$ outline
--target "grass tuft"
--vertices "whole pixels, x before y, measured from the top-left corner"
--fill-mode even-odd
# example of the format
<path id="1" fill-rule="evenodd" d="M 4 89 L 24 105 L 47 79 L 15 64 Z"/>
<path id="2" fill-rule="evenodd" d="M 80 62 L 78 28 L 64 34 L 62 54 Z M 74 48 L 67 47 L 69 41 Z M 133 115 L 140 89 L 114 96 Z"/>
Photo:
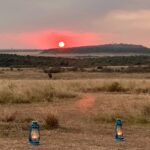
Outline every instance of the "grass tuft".
<path id="1" fill-rule="evenodd" d="M 150 104 L 148 105 L 144 105 L 142 111 L 143 116 L 149 118 L 150 116 Z"/>
<path id="2" fill-rule="evenodd" d="M 17 112 L 9 111 L 10 110 L 5 110 L 5 111 L 1 113 L 0 120 L 3 122 L 12 122 L 16 121 Z"/>
<path id="3" fill-rule="evenodd" d="M 118 82 L 114 82 L 109 85 L 104 87 L 105 90 L 106 88 L 106 91 L 111 92 L 122 92 L 126 90 L 121 86 L 122 85 Z"/>
<path id="4" fill-rule="evenodd" d="M 51 129 L 55 129 L 59 127 L 59 121 L 56 115 L 52 114 L 53 113 L 48 113 L 44 119 L 46 128 Z"/>

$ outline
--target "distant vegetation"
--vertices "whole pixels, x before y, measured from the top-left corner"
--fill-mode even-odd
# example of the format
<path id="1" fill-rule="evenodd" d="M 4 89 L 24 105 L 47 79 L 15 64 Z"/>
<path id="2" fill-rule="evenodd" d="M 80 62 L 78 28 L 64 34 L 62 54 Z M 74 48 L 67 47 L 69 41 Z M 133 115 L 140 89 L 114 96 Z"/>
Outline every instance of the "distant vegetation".
<path id="1" fill-rule="evenodd" d="M 0 54 L 0 67 L 10 67 L 12 72 L 13 68 L 31 68 L 33 67 L 42 68 L 45 73 L 48 73 L 49 78 L 52 78 L 52 73 L 58 73 L 66 71 L 87 71 L 87 69 L 88 68 L 93 68 L 89 70 L 88 71 L 93 72 L 123 72 L 127 73 L 138 72 L 150 72 L 150 49 L 140 45 L 118 44 L 111 44 L 107 45 L 95 46 L 77 47 L 73 48 L 68 48 L 62 49 L 60 52 L 60 49 L 40 50 L 38 51 L 41 53 L 45 55 L 45 54 L 62 53 L 66 54 L 69 53 L 76 54 L 74 53 L 85 54 L 89 54 L 88 58 L 87 56 L 82 57 L 82 55 L 79 57 L 49 57 L 46 55 L 48 57 L 40 56 L 32 56 L 28 55 L 26 56 L 22 56 L 14 54 Z M 103 56 L 103 53 L 106 53 L 115 55 L 119 54 L 121 56 Z M 99 53 L 100 55 L 93 57 L 89 56 L 93 53 Z M 12 50 L 15 52 L 25 52 L 25 50 Z M 39 50 L 37 50 L 27 50 L 27 52 L 35 52 Z M 120 66 L 120 68 L 109 67 L 111 66 Z M 10 50 L 6 50 L 5 49 L 6 53 L 12 51 Z M 130 54 L 126 56 L 122 56 L 125 54 Z M 130 56 L 131 52 L 134 56 Z M 1 53 L 3 51 L 1 50 L 0 50 Z"/>
<path id="2" fill-rule="evenodd" d="M 126 66 L 141 65 L 145 65 L 150 66 L 150 56 L 117 56 L 111 57 L 109 56 L 105 57 L 87 58 L 64 58 L 46 57 L 27 56 L 22 56 L 5 54 L 1 54 L 0 57 L 0 67 L 22 67 L 78 67 L 82 68 L 86 67 L 111 66 Z"/>

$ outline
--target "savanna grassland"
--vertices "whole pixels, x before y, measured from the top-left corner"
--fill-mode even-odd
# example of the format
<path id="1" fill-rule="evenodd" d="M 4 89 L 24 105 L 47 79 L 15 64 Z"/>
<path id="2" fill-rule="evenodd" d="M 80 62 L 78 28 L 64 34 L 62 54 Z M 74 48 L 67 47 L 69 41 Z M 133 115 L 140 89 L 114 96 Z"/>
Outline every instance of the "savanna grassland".
<path id="1" fill-rule="evenodd" d="M 31 68 L 30 69 L 26 68 L 21 69 L 15 68 L 1 68 L 0 79 L 0 147 L 4 150 L 27 150 L 31 149 L 46 150 L 107 150 L 149 150 L 150 146 L 150 73 L 121 73 L 115 72 L 111 73 L 97 72 L 78 72 L 80 71 L 72 72 L 64 72 L 52 74 L 52 78 L 49 78 L 48 74 L 39 69 Z M 27 144 L 28 140 L 28 129 L 29 125 L 32 120 L 38 120 L 41 128 L 41 144 L 38 146 L 32 146 Z M 121 118 L 124 122 L 124 126 L 123 126 L 125 138 L 125 142 L 116 143 L 114 140 L 114 124 L 116 118 Z"/>

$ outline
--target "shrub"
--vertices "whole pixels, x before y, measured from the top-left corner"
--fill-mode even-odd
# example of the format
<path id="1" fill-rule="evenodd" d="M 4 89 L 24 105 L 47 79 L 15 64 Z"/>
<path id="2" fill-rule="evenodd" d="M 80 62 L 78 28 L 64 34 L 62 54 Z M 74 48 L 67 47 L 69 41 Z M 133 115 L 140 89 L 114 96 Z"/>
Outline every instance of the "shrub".
<path id="1" fill-rule="evenodd" d="M 45 120 L 45 124 L 48 129 L 54 129 L 59 127 L 59 122 L 57 116 L 51 113 L 48 113 L 44 119 Z"/>
<path id="2" fill-rule="evenodd" d="M 59 67 L 53 67 L 48 69 L 48 73 L 59 73 L 63 70 Z"/>
<path id="3" fill-rule="evenodd" d="M 110 68 L 102 68 L 101 72 L 102 71 L 103 72 L 110 73 L 114 72 L 114 70 Z"/>
<path id="4" fill-rule="evenodd" d="M 146 105 L 144 106 L 143 107 L 143 108 L 142 112 L 143 116 L 148 117 L 150 117 L 150 105 Z"/>
<path id="5" fill-rule="evenodd" d="M 145 89 L 141 88 L 138 88 L 134 90 L 136 91 L 134 92 L 139 93 L 150 93 L 150 88 L 143 88 Z"/>
<path id="6" fill-rule="evenodd" d="M 10 71 L 13 71 L 15 69 L 12 67 L 10 67 Z"/>
<path id="7" fill-rule="evenodd" d="M 14 122 L 16 119 L 17 112 L 10 112 L 12 111 L 9 112 L 8 110 L 4 112 L 1 114 L 1 116 L 0 120 L 3 122 Z"/>
<path id="8" fill-rule="evenodd" d="M 101 69 L 99 70 L 103 69 L 103 66 L 98 66 L 97 69 Z"/>
<path id="9" fill-rule="evenodd" d="M 48 73 L 48 76 L 51 80 L 52 78 L 52 73 Z"/>
<path id="10" fill-rule="evenodd" d="M 20 68 L 17 68 L 17 71 L 24 71 Z"/>
<path id="11" fill-rule="evenodd" d="M 71 71 L 75 72 L 78 71 L 78 67 L 71 67 L 69 68 L 68 66 L 67 71 Z"/>
<path id="12" fill-rule="evenodd" d="M 120 92 L 126 90 L 119 84 L 121 83 L 115 82 L 111 83 L 113 84 L 108 85 L 108 87 L 106 87 L 106 90 L 110 92 Z"/>

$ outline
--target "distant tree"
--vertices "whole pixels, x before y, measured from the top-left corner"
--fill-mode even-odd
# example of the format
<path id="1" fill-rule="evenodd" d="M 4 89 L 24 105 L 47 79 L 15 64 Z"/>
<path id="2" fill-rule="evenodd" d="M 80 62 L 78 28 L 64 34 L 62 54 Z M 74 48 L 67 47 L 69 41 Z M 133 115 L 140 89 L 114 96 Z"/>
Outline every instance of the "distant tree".
<path id="1" fill-rule="evenodd" d="M 13 67 L 10 67 L 10 71 L 13 71 L 14 70 Z"/>
<path id="2" fill-rule="evenodd" d="M 97 69 L 103 69 L 103 66 L 98 66 Z"/>
<path id="3" fill-rule="evenodd" d="M 48 73 L 48 76 L 51 80 L 52 78 L 52 73 Z"/>

